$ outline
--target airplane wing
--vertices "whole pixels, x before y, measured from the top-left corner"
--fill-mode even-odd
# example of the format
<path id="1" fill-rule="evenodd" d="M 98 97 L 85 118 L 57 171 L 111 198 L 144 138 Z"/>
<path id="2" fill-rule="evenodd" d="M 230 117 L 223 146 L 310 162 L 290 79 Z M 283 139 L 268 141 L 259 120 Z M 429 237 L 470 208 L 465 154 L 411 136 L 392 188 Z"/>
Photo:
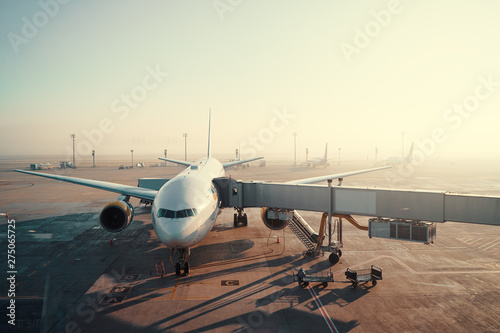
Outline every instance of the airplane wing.
<path id="1" fill-rule="evenodd" d="M 192 164 L 192 162 L 184 161 L 182 161 L 171 159 L 158 157 L 160 158 L 157 159 L 162 160 L 174 163 L 181 165 L 187 166 L 191 166 Z"/>
<path id="2" fill-rule="evenodd" d="M 383 167 L 373 168 L 369 169 L 354 171 L 342 173 L 316 177 L 308 178 L 297 180 L 286 182 L 286 184 L 312 184 L 317 183 L 331 179 L 343 178 L 344 177 L 370 172 L 384 169 L 391 168 L 391 166 L 385 166 Z"/>
<path id="3" fill-rule="evenodd" d="M 153 201 L 158 191 L 149 189 L 114 183 L 110 182 L 93 180 L 49 174 L 20 170 L 16 169 L 14 171 L 58 180 L 81 185 L 117 193 L 134 197 L 147 200 Z"/>
<path id="4" fill-rule="evenodd" d="M 249 162 L 265 158 L 263 157 L 256 157 L 258 158 L 254 158 L 245 160 L 234 161 L 225 163 L 222 164 L 224 168 L 226 168 L 232 166 Z"/>

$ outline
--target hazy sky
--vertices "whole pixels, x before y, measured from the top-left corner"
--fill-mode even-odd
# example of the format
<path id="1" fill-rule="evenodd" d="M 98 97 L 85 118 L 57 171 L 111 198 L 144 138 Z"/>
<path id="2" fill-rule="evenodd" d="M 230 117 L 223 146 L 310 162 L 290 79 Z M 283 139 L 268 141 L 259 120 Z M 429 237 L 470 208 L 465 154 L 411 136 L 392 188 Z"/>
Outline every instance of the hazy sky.
<path id="1" fill-rule="evenodd" d="M 240 144 L 245 158 L 254 155 L 293 157 L 293 132 L 297 133 L 297 150 L 302 159 L 307 146 L 311 157 L 321 156 L 328 141 L 330 156 L 338 156 L 338 147 L 346 158 L 373 159 L 376 147 L 380 158 L 400 155 L 403 131 L 406 152 L 412 140 L 424 158 L 467 157 L 489 157 L 500 159 L 500 3 L 496 1 L 290 1 L 223 0 L 197 1 L 4 1 L 0 2 L 1 60 L 0 99 L 0 154 L 66 154 L 71 145 L 70 133 L 76 133 L 78 152 L 84 155 L 94 148 L 100 154 L 137 152 L 162 155 L 166 147 L 170 156 L 184 154 L 183 133 L 188 133 L 189 152 L 202 154 L 206 151 L 208 111 L 212 107 L 212 142 L 214 154 L 231 154 Z"/>

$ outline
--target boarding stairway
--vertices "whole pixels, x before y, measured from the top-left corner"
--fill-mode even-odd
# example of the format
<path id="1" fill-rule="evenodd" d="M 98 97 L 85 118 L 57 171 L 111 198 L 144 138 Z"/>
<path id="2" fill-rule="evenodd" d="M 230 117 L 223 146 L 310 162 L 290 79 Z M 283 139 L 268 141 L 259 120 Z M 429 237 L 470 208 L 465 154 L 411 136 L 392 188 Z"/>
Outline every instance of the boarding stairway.
<path id="1" fill-rule="evenodd" d="M 330 244 L 326 246 L 322 246 L 326 232 L 328 214 L 324 213 L 321 218 L 319 233 L 316 233 L 312 228 L 302 217 L 298 212 L 294 210 L 294 214 L 292 219 L 288 221 L 288 226 L 301 242 L 306 246 L 307 250 L 305 253 L 314 257 L 318 255 L 323 251 L 333 252 L 341 255 L 341 251 L 338 250 L 343 247 L 342 242 L 342 219 L 345 219 L 359 229 L 364 231 L 368 230 L 368 227 L 362 226 L 350 215 L 342 214 L 338 214 L 331 216 L 338 218 L 335 222 L 337 233 L 337 241 L 330 241 Z"/>
<path id="2" fill-rule="evenodd" d="M 307 249 L 307 254 L 314 254 L 316 251 L 318 238 L 318 234 L 312 229 L 297 211 L 294 211 L 293 218 L 288 222 L 288 226 L 291 230 L 304 245 Z"/>

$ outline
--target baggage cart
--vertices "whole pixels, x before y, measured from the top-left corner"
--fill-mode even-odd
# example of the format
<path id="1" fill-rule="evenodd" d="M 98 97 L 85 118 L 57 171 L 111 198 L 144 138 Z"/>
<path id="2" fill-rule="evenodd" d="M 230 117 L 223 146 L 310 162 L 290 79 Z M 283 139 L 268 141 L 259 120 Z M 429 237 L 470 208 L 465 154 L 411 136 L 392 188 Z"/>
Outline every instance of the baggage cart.
<path id="1" fill-rule="evenodd" d="M 310 282 L 321 282 L 323 286 L 323 287 L 327 287 L 329 282 L 334 282 L 333 274 L 331 270 L 329 272 L 325 272 L 313 274 L 307 274 L 307 273 L 302 267 L 298 272 L 296 275 L 294 272 L 293 276 L 294 282 L 298 282 L 299 286 L 306 287 L 308 286 Z"/>
<path id="2" fill-rule="evenodd" d="M 359 284 L 363 284 L 368 282 L 372 282 L 372 285 L 375 286 L 378 280 L 382 280 L 382 268 L 372 265 L 370 269 L 352 270 L 348 268 L 345 273 L 346 277 L 352 284 L 352 288 L 356 288 Z"/>

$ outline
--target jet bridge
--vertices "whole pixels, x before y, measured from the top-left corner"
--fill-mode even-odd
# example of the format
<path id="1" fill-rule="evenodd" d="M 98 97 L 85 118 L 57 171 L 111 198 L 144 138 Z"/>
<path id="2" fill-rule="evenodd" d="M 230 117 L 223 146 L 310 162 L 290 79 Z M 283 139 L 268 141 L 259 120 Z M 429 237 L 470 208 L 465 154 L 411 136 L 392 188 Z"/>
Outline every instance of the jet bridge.
<path id="1" fill-rule="evenodd" d="M 308 249 L 307 254 L 317 255 L 322 251 L 331 252 L 329 259 L 332 264 L 337 263 L 342 253 L 342 218 L 363 230 L 368 230 L 369 237 L 376 237 L 420 242 L 428 244 L 434 241 L 436 234 L 436 224 L 448 221 L 495 225 L 500 225 L 500 197 L 451 194 L 446 192 L 344 187 L 332 187 L 330 180 L 327 185 L 304 185 L 249 181 L 239 181 L 226 177 L 213 180 L 218 190 L 221 207 L 232 207 L 238 210 L 238 217 L 242 214 L 244 208 L 257 207 L 267 207 L 267 218 L 276 222 L 278 226 L 285 227 L 287 224 Z M 317 234 L 300 216 L 295 210 L 324 212 L 320 225 L 320 229 Z M 370 216 L 369 228 L 360 226 L 351 215 Z M 332 242 L 332 217 L 338 218 L 334 221 L 337 232 L 337 240 Z M 322 246 L 323 238 L 325 234 L 329 237 L 327 246 Z M 328 215 L 328 230 L 325 222 Z"/>
<path id="2" fill-rule="evenodd" d="M 500 197 L 473 195 L 450 194 L 445 192 L 347 187 L 341 186 L 303 185 L 235 180 L 231 178 L 222 177 L 213 180 L 217 188 L 222 207 L 233 207 L 239 209 L 254 207 L 267 207 L 285 210 L 299 210 L 325 212 L 329 212 L 333 215 L 356 215 L 412 221 L 443 222 L 447 221 L 494 225 L 500 225 Z"/>

